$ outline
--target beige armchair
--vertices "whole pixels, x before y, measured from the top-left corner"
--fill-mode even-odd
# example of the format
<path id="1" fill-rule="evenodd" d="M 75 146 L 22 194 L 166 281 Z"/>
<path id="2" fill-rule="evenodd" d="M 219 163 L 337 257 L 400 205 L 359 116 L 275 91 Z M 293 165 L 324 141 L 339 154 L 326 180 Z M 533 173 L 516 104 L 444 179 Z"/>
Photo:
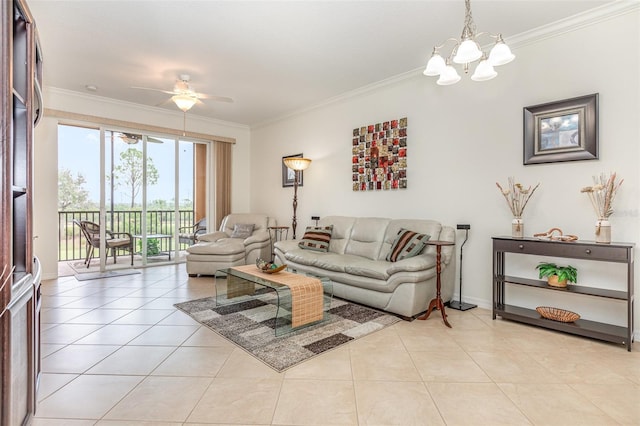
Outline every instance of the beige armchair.
<path id="1" fill-rule="evenodd" d="M 188 276 L 207 275 L 214 275 L 217 270 L 229 267 L 254 263 L 258 258 L 271 259 L 271 248 L 269 231 L 268 227 L 275 226 L 275 220 L 263 214 L 230 214 L 223 219 L 219 231 L 198 235 L 198 242 L 187 248 L 186 265 Z"/>

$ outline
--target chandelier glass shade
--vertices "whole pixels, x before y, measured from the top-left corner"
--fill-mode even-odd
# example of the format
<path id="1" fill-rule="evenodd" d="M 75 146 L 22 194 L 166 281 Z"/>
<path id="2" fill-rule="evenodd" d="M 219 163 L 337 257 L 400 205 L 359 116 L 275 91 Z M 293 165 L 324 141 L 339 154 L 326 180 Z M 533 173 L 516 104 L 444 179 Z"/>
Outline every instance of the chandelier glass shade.
<path id="1" fill-rule="evenodd" d="M 485 32 L 476 33 L 476 29 L 471 12 L 470 0 L 465 0 L 465 22 L 460 40 L 453 38 L 448 39 L 439 46 L 435 46 L 423 74 L 427 76 L 438 76 L 437 85 L 451 85 L 457 83 L 461 78 L 456 69 L 451 63 L 462 64 L 465 73 L 469 72 L 470 63 L 480 60 L 474 71 L 471 79 L 475 81 L 486 81 L 494 78 L 498 75 L 494 67 L 506 64 L 512 61 L 515 57 L 504 41 L 502 35 Z M 487 36 L 496 40 L 488 55 L 482 50 L 477 40 L 482 36 Z M 456 43 L 446 60 L 439 52 L 449 40 Z"/>

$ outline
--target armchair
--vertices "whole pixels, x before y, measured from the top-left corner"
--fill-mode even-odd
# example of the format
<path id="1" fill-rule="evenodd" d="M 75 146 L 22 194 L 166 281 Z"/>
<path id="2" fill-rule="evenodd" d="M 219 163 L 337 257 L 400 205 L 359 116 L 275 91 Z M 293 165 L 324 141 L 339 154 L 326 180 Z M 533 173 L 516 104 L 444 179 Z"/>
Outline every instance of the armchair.
<path id="1" fill-rule="evenodd" d="M 74 219 L 73 223 L 79 226 L 82 234 L 86 241 L 86 251 L 84 263 L 89 267 L 94 254 L 95 248 L 100 248 L 100 225 L 90 221 L 85 220 L 81 221 Z M 133 239 L 130 233 L 123 232 L 119 233 L 115 233 L 109 230 L 105 230 L 105 245 L 108 257 L 110 249 L 113 256 L 114 264 L 116 263 L 116 255 L 117 249 L 123 249 L 130 252 L 131 260 L 131 264 L 133 267 L 133 258 L 134 252 L 133 243 Z"/>
<path id="2" fill-rule="evenodd" d="M 217 270 L 229 267 L 254 263 L 258 258 L 271 259 L 270 235 L 267 227 L 275 225 L 275 220 L 263 214 L 230 214 L 223 219 L 218 232 L 199 234 L 197 243 L 187 248 L 186 265 L 188 276 L 207 275 L 214 275 Z M 244 228 L 245 233 L 239 232 Z"/>
<path id="3" fill-rule="evenodd" d="M 206 218 L 202 218 L 191 226 L 180 227 L 178 231 L 179 233 L 179 243 L 193 245 L 198 241 L 198 236 L 207 232 Z"/>

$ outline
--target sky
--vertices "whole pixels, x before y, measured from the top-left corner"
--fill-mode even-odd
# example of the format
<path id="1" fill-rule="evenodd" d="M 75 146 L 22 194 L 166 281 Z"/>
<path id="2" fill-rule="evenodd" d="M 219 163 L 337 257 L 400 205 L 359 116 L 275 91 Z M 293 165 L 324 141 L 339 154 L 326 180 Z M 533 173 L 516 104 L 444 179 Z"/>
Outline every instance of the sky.
<path id="1" fill-rule="evenodd" d="M 69 169 L 74 177 L 80 172 L 86 179 L 85 187 L 89 192 L 89 199 L 99 204 L 100 196 L 100 130 L 71 126 L 58 125 L 58 170 Z M 147 201 L 162 200 L 171 201 L 174 197 L 174 172 L 175 144 L 174 140 L 154 136 L 154 138 L 163 141 L 163 143 L 147 143 L 147 153 L 158 171 L 158 180 L 156 184 L 148 187 L 147 192 Z M 180 158 L 179 189 L 179 198 L 193 200 L 193 143 L 181 141 L 179 153 Z M 114 132 L 114 159 L 117 166 L 120 153 L 131 147 L 142 150 L 142 141 L 134 145 L 129 145 L 125 143 L 117 136 L 121 133 Z M 129 191 L 125 188 L 115 188 L 114 199 L 115 203 L 130 203 Z M 107 155 L 107 163 L 110 157 L 110 143 L 106 143 Z M 137 205 L 141 204 L 142 196 L 141 190 L 136 200 Z M 112 133 L 107 130 L 105 138 L 110 142 Z M 111 170 L 106 170 L 107 175 Z"/>

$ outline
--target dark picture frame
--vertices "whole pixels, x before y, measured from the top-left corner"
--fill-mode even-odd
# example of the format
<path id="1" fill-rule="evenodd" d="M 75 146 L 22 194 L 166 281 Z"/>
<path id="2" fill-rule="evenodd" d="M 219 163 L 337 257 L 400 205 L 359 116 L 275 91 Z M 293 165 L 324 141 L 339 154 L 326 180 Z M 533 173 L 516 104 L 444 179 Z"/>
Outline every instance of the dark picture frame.
<path id="1" fill-rule="evenodd" d="M 294 186 L 295 171 L 287 167 L 284 163 L 284 159 L 289 158 L 295 157 L 299 158 L 303 158 L 303 154 L 301 152 L 300 154 L 290 155 L 282 157 L 282 187 L 290 187 Z M 299 171 L 298 178 L 298 186 L 303 186 L 303 171 Z"/>
<path id="2" fill-rule="evenodd" d="M 599 93 L 527 107 L 523 109 L 524 132 L 523 165 L 597 159 L 599 155 L 598 124 L 598 113 Z"/>

